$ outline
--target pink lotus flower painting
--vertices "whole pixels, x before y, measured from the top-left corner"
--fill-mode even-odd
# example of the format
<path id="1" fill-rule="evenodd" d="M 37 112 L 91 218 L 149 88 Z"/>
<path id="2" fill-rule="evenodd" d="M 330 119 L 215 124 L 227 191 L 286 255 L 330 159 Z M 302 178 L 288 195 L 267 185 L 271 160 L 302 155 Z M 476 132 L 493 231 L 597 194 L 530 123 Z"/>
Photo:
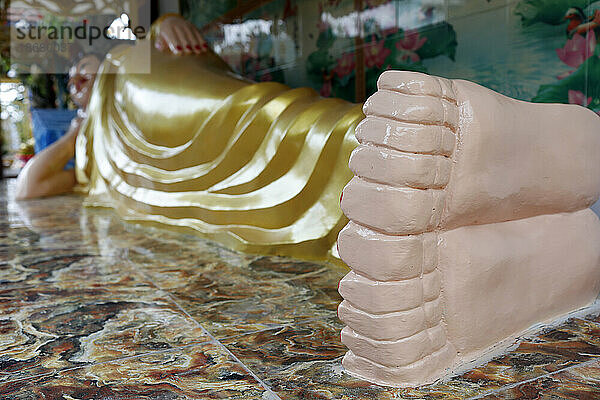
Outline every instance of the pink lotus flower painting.
<path id="1" fill-rule="evenodd" d="M 586 98 L 584 93 L 580 91 L 574 90 L 568 90 L 568 98 L 569 104 L 575 104 L 580 105 L 586 107 L 591 103 L 592 99 L 592 97 L 590 97 Z"/>
<path id="2" fill-rule="evenodd" d="M 563 48 L 556 49 L 557 55 L 562 62 L 573 68 L 577 68 L 590 57 L 594 54 L 596 45 L 596 36 L 594 31 L 590 30 L 586 35 L 585 38 L 579 34 L 575 34 L 571 39 L 567 40 Z M 569 75 L 574 71 L 571 70 L 556 77 L 561 80 Z"/>
<path id="3" fill-rule="evenodd" d="M 400 56 L 400 62 L 404 62 L 408 60 L 415 62 L 419 62 L 420 58 L 416 51 L 420 49 L 428 39 L 425 37 L 420 37 L 418 31 L 414 30 L 406 30 L 404 33 L 404 37 L 396 42 L 396 47 L 399 52 Z"/>
<path id="4" fill-rule="evenodd" d="M 377 41 L 373 34 L 371 41 L 365 45 L 365 62 L 366 68 L 374 68 L 372 67 L 382 68 L 384 64 L 385 60 L 392 51 L 384 46 L 384 39 Z"/>
<path id="5" fill-rule="evenodd" d="M 354 71 L 355 65 L 355 58 L 354 53 L 344 53 L 338 60 L 337 65 L 333 68 L 332 72 L 340 78 L 344 78 L 343 77 L 348 75 Z"/>
<path id="6" fill-rule="evenodd" d="M 585 60 L 594 54 L 596 43 L 596 39 L 595 32 L 592 30 L 587 33 L 585 38 L 579 34 L 575 34 L 571 39 L 567 40 L 565 46 L 561 49 L 555 49 L 559 59 L 569 66 L 575 68 L 579 67 Z"/>

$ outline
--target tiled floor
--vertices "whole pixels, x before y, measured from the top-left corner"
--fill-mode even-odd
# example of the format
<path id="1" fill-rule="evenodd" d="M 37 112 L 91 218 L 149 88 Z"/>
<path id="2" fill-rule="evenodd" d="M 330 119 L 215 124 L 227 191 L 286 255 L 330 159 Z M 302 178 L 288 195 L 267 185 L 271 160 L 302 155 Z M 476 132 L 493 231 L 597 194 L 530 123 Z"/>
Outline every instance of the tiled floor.
<path id="1" fill-rule="evenodd" d="M 506 399 L 600 399 L 600 318 L 571 319 L 559 327 L 522 343 L 516 350 L 449 382 L 415 390 L 380 388 L 343 374 L 340 362 L 345 350 L 338 337 L 342 325 L 337 319 L 337 282 L 345 272 L 334 267 L 284 259 L 239 254 L 192 236 L 124 223 L 110 210 L 81 208 L 82 198 L 74 195 L 17 203 L 11 200 L 14 181 L 0 181 L 0 398 L 21 399 L 140 399 L 416 399 L 462 399 L 473 398 Z"/>

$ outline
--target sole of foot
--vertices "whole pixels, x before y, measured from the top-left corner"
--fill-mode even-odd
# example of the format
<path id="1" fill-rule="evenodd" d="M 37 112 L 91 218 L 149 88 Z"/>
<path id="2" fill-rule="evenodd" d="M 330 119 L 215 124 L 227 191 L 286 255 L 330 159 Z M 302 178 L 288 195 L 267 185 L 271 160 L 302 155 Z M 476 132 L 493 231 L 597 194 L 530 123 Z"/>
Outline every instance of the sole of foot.
<path id="1" fill-rule="evenodd" d="M 506 347 L 499 346 L 534 324 L 543 322 L 591 303 L 600 289 L 600 221 L 588 208 L 600 195 L 600 165 L 596 162 L 600 149 L 600 117 L 579 106 L 535 104 L 514 100 L 467 81 L 452 81 L 412 72 L 388 71 L 379 78 L 378 91 L 363 105 L 366 118 L 355 130 L 359 145 L 350 158 L 350 167 L 355 176 L 344 190 L 341 205 L 351 222 L 341 231 L 338 240 L 339 255 L 353 270 L 340 282 L 340 292 L 344 299 L 338 310 L 340 318 L 346 325 L 341 338 L 350 350 L 342 363 L 349 373 L 377 383 L 395 386 L 416 386 L 432 382 L 460 369 L 466 362 Z"/>

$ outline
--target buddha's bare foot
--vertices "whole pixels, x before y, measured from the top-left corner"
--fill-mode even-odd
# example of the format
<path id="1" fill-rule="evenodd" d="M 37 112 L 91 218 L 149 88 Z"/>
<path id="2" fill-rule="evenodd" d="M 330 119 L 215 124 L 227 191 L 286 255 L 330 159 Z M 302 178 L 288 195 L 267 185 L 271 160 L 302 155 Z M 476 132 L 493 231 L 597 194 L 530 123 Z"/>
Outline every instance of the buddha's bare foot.
<path id="1" fill-rule="evenodd" d="M 413 386 L 432 382 L 476 358 L 500 342 L 513 338 L 530 326 L 587 305 L 595 298 L 600 286 L 600 221 L 588 208 L 598 197 L 600 189 L 600 167 L 596 161 L 600 148 L 600 119 L 592 112 L 576 106 L 531 104 L 510 99 L 470 82 L 447 80 L 417 73 L 390 71 L 380 76 L 379 91 L 364 104 L 366 118 L 355 131 L 360 144 L 351 156 L 350 166 L 355 176 L 343 191 L 342 209 L 351 221 L 340 233 L 338 241 L 340 256 L 353 270 L 340 282 L 340 292 L 345 299 L 339 307 L 339 317 L 348 325 L 342 332 L 342 340 L 350 349 L 343 362 L 347 371 L 372 381 L 395 386 Z"/>

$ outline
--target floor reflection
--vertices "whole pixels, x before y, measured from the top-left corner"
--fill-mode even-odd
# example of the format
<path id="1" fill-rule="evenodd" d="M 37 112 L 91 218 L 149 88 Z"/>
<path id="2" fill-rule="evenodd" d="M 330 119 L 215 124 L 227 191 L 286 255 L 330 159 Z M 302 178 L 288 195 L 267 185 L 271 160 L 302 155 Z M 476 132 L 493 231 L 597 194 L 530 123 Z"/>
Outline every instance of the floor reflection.
<path id="1" fill-rule="evenodd" d="M 111 210 L 82 207 L 83 197 L 71 195 L 18 203 L 12 200 L 14 181 L 5 179 L 0 186 L 0 397 L 27 398 L 100 398 L 108 397 L 272 399 L 392 399 L 539 398 L 593 398 L 600 388 L 600 317 L 575 318 L 524 342 L 512 352 L 448 382 L 414 390 L 383 388 L 344 375 L 340 362 L 345 350 L 338 337 L 342 326 L 335 313 L 340 299 L 336 284 L 346 271 L 334 267 L 295 260 L 237 253 L 197 237 L 176 232 L 124 223 Z"/>

